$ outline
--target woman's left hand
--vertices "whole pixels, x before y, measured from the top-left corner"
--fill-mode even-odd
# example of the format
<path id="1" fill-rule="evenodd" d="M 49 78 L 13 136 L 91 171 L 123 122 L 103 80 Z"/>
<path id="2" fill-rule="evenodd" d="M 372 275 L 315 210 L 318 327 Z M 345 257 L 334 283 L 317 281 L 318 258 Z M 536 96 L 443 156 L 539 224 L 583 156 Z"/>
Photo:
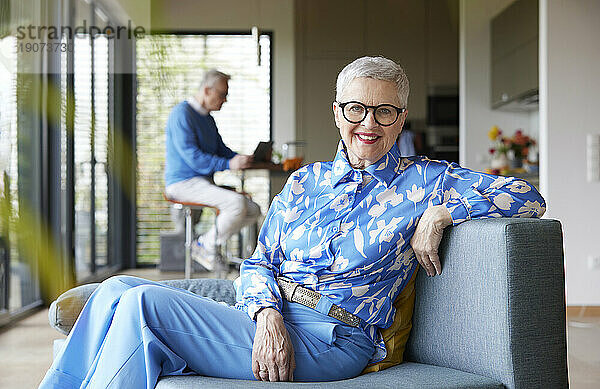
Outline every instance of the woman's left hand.
<path id="1" fill-rule="evenodd" d="M 445 205 L 438 205 L 427 208 L 421 217 L 418 223 L 414 234 L 410 242 L 417 259 L 420 264 L 426 271 L 429 276 L 440 275 L 442 270 L 438 254 L 438 248 L 442 238 L 444 228 L 452 223 L 451 217 Z"/>

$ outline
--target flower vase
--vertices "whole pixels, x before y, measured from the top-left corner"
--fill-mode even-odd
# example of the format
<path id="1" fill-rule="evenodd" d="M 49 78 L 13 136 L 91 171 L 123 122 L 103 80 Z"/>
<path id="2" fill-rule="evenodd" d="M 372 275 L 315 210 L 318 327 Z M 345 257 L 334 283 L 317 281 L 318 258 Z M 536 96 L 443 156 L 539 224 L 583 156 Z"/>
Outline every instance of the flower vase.
<path id="1" fill-rule="evenodd" d="M 492 169 L 502 169 L 506 168 L 509 164 L 509 161 L 505 153 L 498 153 L 493 156 L 491 160 L 490 165 Z"/>
<path id="2" fill-rule="evenodd" d="M 512 169 L 519 169 L 523 167 L 523 161 L 521 158 L 515 157 L 510 159 L 509 160 L 509 168 Z"/>

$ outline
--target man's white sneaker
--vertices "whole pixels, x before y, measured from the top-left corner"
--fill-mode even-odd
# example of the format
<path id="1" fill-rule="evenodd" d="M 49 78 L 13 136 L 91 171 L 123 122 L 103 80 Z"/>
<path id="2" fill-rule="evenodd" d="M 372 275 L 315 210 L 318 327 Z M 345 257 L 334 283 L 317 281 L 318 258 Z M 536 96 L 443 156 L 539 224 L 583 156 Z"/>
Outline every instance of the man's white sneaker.
<path id="1" fill-rule="evenodd" d="M 200 242 L 196 241 L 192 246 L 191 256 L 193 260 L 203 266 L 207 271 L 213 271 L 215 267 L 216 259 L 216 254 L 210 251 Z"/>

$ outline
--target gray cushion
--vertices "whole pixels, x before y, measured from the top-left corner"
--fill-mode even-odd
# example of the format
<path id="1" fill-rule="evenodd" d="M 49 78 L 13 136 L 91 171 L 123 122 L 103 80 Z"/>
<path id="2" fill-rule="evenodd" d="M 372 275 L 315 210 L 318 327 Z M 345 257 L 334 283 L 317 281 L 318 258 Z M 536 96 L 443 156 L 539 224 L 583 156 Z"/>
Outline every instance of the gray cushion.
<path id="1" fill-rule="evenodd" d="M 187 280 L 185 279 L 161 281 L 161 283 L 180 288 L 185 289 L 199 295 L 210 298 L 219 302 L 224 302 L 230 305 L 235 305 L 235 290 L 233 286 L 233 281 L 221 279 L 212 279 L 204 278 L 202 279 L 193 279 Z"/>
<path id="2" fill-rule="evenodd" d="M 50 325 L 62 334 L 68 335 L 84 305 L 88 298 L 98 286 L 98 283 L 91 283 L 73 288 L 60 295 L 50 306 L 48 315 Z M 219 302 L 224 302 L 230 305 L 235 304 L 235 292 L 232 281 L 228 280 L 212 279 L 204 279 L 174 280 L 159 281 L 160 283 L 188 290 L 199 295 L 210 298 Z"/>
<path id="3" fill-rule="evenodd" d="M 282 388 L 337 388 L 341 389 L 354 388 L 362 389 L 371 388 L 434 389 L 449 388 L 504 388 L 501 383 L 492 379 L 481 376 L 447 368 L 415 363 L 404 363 L 379 372 L 372 373 L 341 381 L 323 382 L 288 383 L 266 382 L 227 379 L 198 376 L 179 376 L 161 377 L 155 389 L 187 389 L 208 387 L 213 388 L 273 389 Z"/>

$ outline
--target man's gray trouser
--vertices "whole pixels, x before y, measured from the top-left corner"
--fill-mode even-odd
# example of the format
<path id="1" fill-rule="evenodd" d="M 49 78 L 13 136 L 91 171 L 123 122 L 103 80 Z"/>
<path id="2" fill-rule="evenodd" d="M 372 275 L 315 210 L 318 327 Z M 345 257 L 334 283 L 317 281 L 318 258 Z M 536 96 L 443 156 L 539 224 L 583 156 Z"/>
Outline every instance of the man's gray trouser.
<path id="1" fill-rule="evenodd" d="M 211 180 L 205 177 L 198 176 L 172 184 L 166 187 L 166 195 L 171 199 L 184 202 L 200 203 L 218 208 L 220 212 L 217 218 L 216 225 L 218 232 L 218 243 L 222 244 L 233 234 L 239 232 L 241 228 L 257 220 L 260 215 L 260 206 L 245 196 L 237 192 L 219 187 Z M 209 250 L 213 248 L 216 243 L 215 234 L 215 227 L 213 226 L 207 233 L 202 236 L 202 242 Z M 177 216 L 183 218 L 182 212 Z M 176 226 L 183 225 L 183 223 L 177 223 Z"/>

